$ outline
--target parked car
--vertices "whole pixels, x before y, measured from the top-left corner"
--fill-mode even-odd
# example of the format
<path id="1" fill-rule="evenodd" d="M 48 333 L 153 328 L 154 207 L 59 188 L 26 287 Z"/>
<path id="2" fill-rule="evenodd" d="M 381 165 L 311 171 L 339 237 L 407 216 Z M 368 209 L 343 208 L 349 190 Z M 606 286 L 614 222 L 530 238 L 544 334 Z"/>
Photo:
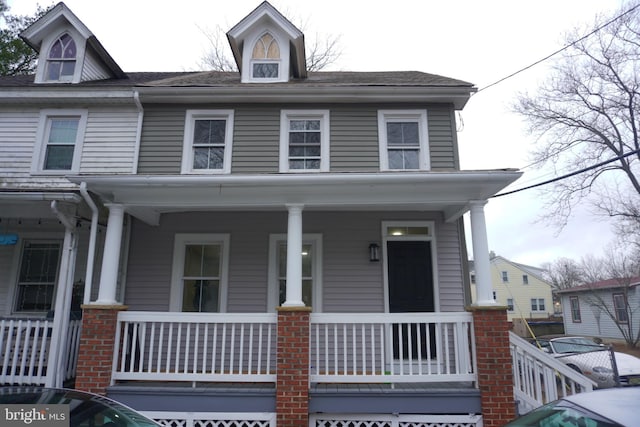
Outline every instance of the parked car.
<path id="1" fill-rule="evenodd" d="M 603 390 L 599 390 L 567 396 L 536 409 L 508 423 L 503 427 L 560 427 L 564 426 L 605 427 L 633 427 L 638 426 L 638 405 L 640 401 L 640 388 L 614 388 Z"/>
<path id="2" fill-rule="evenodd" d="M 609 348 L 588 338 L 573 336 L 575 337 L 540 338 L 536 340 L 537 345 L 543 350 L 549 353 L 560 361 L 596 382 L 598 388 L 605 388 L 617 386 Z M 619 377 L 619 383 L 624 386 L 633 385 L 640 385 L 640 358 L 620 352 L 613 352 Z"/>
<path id="3" fill-rule="evenodd" d="M 43 426 L 63 425 L 71 427 L 158 427 L 159 424 L 134 410 L 118 402 L 100 395 L 68 389 L 59 389 L 23 386 L 0 387 L 0 405 L 19 405 L 0 412 L 0 426 L 8 425 L 4 422 L 20 420 L 32 427 Z"/>

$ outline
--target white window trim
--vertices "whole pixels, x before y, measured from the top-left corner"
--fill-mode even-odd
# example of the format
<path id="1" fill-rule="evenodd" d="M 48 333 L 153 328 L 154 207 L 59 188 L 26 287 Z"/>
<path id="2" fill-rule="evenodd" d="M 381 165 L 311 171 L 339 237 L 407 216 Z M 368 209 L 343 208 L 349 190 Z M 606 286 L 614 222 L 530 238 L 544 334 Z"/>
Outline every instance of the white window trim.
<path id="1" fill-rule="evenodd" d="M 61 252 L 60 256 L 62 256 L 64 235 L 59 233 L 52 232 L 36 233 L 20 233 L 19 243 L 14 247 L 10 268 L 11 285 L 8 290 L 6 304 L 5 302 L 4 313 L 7 316 L 23 317 L 46 316 L 45 312 L 16 312 L 15 309 L 18 292 L 18 283 L 20 271 L 20 266 L 25 241 L 50 242 L 60 242 L 61 248 Z M 53 290 L 54 294 L 52 303 L 55 307 L 55 300 L 57 293 L 57 288 L 60 272 L 60 259 L 58 262 L 58 274 L 56 278 L 56 283 Z"/>
<path id="2" fill-rule="evenodd" d="M 79 172 L 86 128 L 87 124 L 88 111 L 84 109 L 45 109 L 40 111 L 40 114 L 34 150 L 34 156 L 32 160 L 31 170 L 31 174 L 62 175 Z M 44 169 L 44 163 L 46 154 L 48 131 L 48 123 L 50 119 L 56 117 L 79 117 L 78 125 L 71 169 L 66 170 L 56 170 Z"/>
<path id="3" fill-rule="evenodd" d="M 388 157 L 386 124 L 389 122 L 406 121 L 416 121 L 419 126 L 419 170 L 430 170 L 430 159 L 428 135 L 428 123 L 426 110 L 378 110 L 378 117 L 379 152 L 380 162 L 380 169 L 383 171 L 389 171 L 416 170 L 414 169 L 390 169 Z"/>
<path id="4" fill-rule="evenodd" d="M 329 110 L 281 110 L 280 129 L 280 151 L 279 172 L 307 173 L 328 172 L 330 168 L 330 114 Z M 316 170 L 289 169 L 289 129 L 288 122 L 293 119 L 320 119 L 321 143 L 320 164 L 320 168 Z"/>
<path id="5" fill-rule="evenodd" d="M 187 110 L 185 118 L 182 161 L 181 170 L 181 174 L 229 174 L 231 170 L 234 121 L 234 110 L 217 110 Z M 195 122 L 197 120 L 219 120 L 226 119 L 224 156 L 222 169 L 193 169 L 193 141 Z"/>
<path id="6" fill-rule="evenodd" d="M 435 221 L 382 221 L 382 248 L 384 299 L 384 307 L 385 313 L 389 313 L 389 291 L 388 274 L 387 241 L 427 241 L 431 242 L 431 255 L 434 290 L 434 312 L 440 312 L 440 297 L 438 277 L 439 277 L 437 258 L 437 245 L 435 233 Z M 391 236 L 387 235 L 387 229 L 390 227 L 428 227 L 429 235 L 413 235 Z"/>
<path id="7" fill-rule="evenodd" d="M 275 26 L 267 25 L 266 29 L 261 27 L 261 31 L 255 33 L 254 37 L 248 36 L 245 40 L 245 44 L 248 48 L 243 50 L 243 58 L 242 83 L 262 83 L 285 82 L 289 79 L 289 70 L 290 66 L 289 59 L 290 52 L 289 39 L 284 35 L 280 29 Z M 256 59 L 252 58 L 253 49 L 258 40 L 266 33 L 270 34 L 278 44 L 280 55 L 278 60 L 274 59 L 264 58 Z M 253 63 L 278 63 L 278 76 L 274 78 L 253 77 Z"/>
<path id="8" fill-rule="evenodd" d="M 222 254 L 220 278 L 219 313 L 226 312 L 227 308 L 228 282 L 229 260 L 229 249 L 230 238 L 229 234 L 176 233 L 174 240 L 174 245 L 169 310 L 173 312 L 182 312 L 183 284 L 181 279 L 184 269 L 185 247 L 188 244 L 222 244 L 221 256 Z"/>
<path id="9" fill-rule="evenodd" d="M 269 234 L 269 241 L 268 270 L 268 285 L 267 308 L 267 312 L 275 312 L 279 304 L 279 284 L 277 267 L 277 246 L 279 242 L 287 242 L 287 234 Z M 304 233 L 302 238 L 303 244 L 310 243 L 314 246 L 313 273 L 312 271 L 313 283 L 312 296 L 314 312 L 322 312 L 322 272 L 323 268 L 322 263 L 323 259 L 322 255 L 323 251 L 322 246 L 322 234 L 317 233 L 309 234 Z"/>
<path id="10" fill-rule="evenodd" d="M 38 61 L 36 72 L 36 83 L 59 83 L 63 84 L 78 83 L 81 81 L 82 74 L 82 70 L 84 66 L 85 46 L 85 39 L 72 28 L 68 28 L 48 38 L 43 42 L 43 46 L 40 50 L 40 57 Z M 50 50 L 54 43 L 66 32 L 74 41 L 76 45 L 76 62 L 74 72 L 72 79 L 62 80 L 49 80 L 47 74 L 48 66 L 49 62 L 48 58 Z"/>

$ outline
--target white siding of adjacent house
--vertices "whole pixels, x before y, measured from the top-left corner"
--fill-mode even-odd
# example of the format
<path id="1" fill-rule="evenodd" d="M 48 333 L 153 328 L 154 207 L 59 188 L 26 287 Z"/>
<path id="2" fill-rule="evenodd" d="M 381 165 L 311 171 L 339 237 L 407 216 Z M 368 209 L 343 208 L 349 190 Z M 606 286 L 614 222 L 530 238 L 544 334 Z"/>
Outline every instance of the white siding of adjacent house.
<path id="1" fill-rule="evenodd" d="M 588 303 L 589 292 L 581 292 L 579 293 L 562 295 L 562 304 L 564 316 L 565 335 L 576 335 L 594 337 L 599 337 L 605 339 L 624 339 L 614 320 L 605 311 L 599 310 Z M 571 315 L 570 296 L 578 296 L 580 306 L 581 322 L 574 322 Z M 640 302 L 638 286 L 630 290 L 628 298 L 632 307 L 640 307 Z M 613 308 L 612 295 L 620 292 L 612 290 L 597 291 L 607 305 Z M 640 328 L 640 317 L 637 310 L 636 310 L 632 319 L 635 323 L 633 330 L 637 332 Z M 623 328 L 628 327 L 623 324 Z"/>
<path id="2" fill-rule="evenodd" d="M 132 173 L 134 169 L 138 116 L 138 112 L 134 109 L 119 108 L 121 109 L 90 109 L 87 122 L 80 173 L 96 173 L 123 174 Z"/>
<path id="3" fill-rule="evenodd" d="M 81 173 L 95 174 L 106 173 L 116 174 L 121 173 L 132 173 L 134 166 L 138 117 L 138 113 L 135 108 L 90 108 L 88 117 L 82 156 Z M 40 116 L 40 109 L 10 110 L 0 109 L 0 166 L 1 184 L 3 188 L 12 188 L 61 189 L 73 187 L 65 178 L 58 176 L 31 175 L 31 166 L 34 153 Z"/>

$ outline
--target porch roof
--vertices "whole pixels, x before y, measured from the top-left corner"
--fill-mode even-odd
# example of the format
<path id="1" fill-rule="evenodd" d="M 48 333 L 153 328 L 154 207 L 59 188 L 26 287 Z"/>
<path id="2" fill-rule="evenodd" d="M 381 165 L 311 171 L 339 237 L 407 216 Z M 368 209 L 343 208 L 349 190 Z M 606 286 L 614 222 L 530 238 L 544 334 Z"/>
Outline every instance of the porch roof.
<path id="1" fill-rule="evenodd" d="M 86 182 L 88 190 L 97 194 L 107 203 L 123 204 L 127 212 L 147 223 L 157 225 L 162 213 L 208 210 L 283 209 L 286 205 L 295 204 L 303 205 L 305 209 L 322 210 L 417 210 L 442 211 L 446 221 L 453 221 L 466 212 L 470 201 L 488 199 L 520 177 L 522 173 L 513 169 L 501 170 L 399 173 L 395 172 L 368 173 L 276 174 L 196 176 L 173 175 L 161 176 L 124 175 L 112 176 L 71 176 L 70 180 L 77 183 Z"/>

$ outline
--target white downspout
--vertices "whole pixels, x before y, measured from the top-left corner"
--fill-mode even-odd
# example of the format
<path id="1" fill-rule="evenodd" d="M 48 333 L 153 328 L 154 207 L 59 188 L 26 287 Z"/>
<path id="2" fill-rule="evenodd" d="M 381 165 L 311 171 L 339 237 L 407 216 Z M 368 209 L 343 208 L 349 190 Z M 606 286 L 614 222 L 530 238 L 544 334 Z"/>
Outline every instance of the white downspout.
<path id="1" fill-rule="evenodd" d="M 93 273 L 95 261 L 95 251 L 98 227 L 98 209 L 88 192 L 85 181 L 80 184 L 80 192 L 86 202 L 90 208 L 92 212 L 90 236 L 87 259 L 83 304 L 88 304 L 90 301 L 92 286 Z"/>
<path id="2" fill-rule="evenodd" d="M 65 235 L 55 302 L 51 341 L 48 358 L 48 366 L 53 369 L 48 370 L 45 382 L 45 387 L 62 387 L 64 379 L 65 367 L 67 356 L 64 351 L 66 344 L 72 293 L 73 273 L 75 269 L 75 263 L 77 252 L 77 237 L 75 233 L 75 222 L 62 212 L 58 210 L 57 201 L 53 200 L 50 207 L 65 228 Z"/>
<path id="3" fill-rule="evenodd" d="M 139 98 L 139 93 L 136 89 L 133 94 L 133 99 L 135 104 L 138 111 L 138 120 L 136 132 L 136 139 L 135 143 L 134 156 L 132 166 L 132 174 L 137 174 L 139 156 L 141 140 L 142 126 L 143 126 L 144 110 Z"/>

